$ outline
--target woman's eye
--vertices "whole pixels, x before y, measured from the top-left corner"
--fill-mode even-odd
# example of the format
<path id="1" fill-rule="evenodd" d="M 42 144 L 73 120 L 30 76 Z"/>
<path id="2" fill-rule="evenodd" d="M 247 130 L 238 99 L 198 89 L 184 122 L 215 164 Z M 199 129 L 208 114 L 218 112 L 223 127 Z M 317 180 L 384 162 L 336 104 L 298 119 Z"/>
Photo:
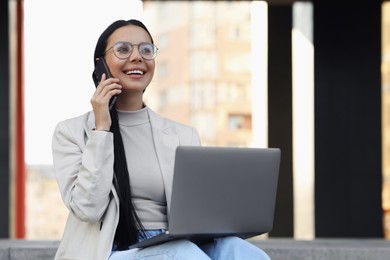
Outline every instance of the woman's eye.
<path id="1" fill-rule="evenodd" d="M 147 47 L 145 47 L 140 51 L 145 54 L 149 54 L 152 53 L 151 49 Z"/>
<path id="2" fill-rule="evenodd" d="M 121 53 L 125 53 L 129 52 L 129 48 L 125 46 L 122 46 L 117 48 L 117 52 Z"/>

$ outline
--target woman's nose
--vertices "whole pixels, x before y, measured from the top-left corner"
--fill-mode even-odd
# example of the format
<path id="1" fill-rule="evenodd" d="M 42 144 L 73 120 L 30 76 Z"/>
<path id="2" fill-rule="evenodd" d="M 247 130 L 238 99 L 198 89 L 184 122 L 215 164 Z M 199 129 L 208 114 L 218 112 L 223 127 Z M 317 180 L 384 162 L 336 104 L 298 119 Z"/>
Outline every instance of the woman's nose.
<path id="1" fill-rule="evenodd" d="M 142 57 L 140 53 L 139 49 L 138 47 L 140 46 L 133 46 L 133 49 L 129 57 L 129 59 L 131 62 L 138 61 L 142 61 Z"/>

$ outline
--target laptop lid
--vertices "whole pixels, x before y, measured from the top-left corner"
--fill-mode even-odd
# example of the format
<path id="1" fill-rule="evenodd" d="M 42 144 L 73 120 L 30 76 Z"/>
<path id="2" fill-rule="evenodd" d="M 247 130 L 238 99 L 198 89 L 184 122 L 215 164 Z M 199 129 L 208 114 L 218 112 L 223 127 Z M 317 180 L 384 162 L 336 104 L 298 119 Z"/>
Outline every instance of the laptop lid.
<path id="1" fill-rule="evenodd" d="M 244 238 L 269 232 L 272 228 L 280 163 L 280 150 L 276 148 L 244 148 L 222 147 L 188 146 L 179 146 L 176 151 L 172 192 L 171 206 L 169 218 L 169 235 L 193 235 L 212 234 L 216 237 L 226 235 L 238 235 Z"/>

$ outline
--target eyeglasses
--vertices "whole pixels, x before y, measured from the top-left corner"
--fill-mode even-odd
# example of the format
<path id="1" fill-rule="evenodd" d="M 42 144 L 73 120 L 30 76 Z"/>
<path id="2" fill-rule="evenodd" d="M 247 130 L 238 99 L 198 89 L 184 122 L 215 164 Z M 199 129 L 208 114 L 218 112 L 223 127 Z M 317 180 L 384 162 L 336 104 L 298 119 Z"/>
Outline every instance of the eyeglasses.
<path id="1" fill-rule="evenodd" d="M 106 53 L 111 49 L 113 49 L 115 56 L 119 59 L 128 59 L 131 54 L 133 50 L 134 46 L 138 46 L 138 48 L 139 52 L 143 59 L 148 60 L 153 60 L 155 57 L 157 53 L 158 48 L 152 43 L 142 42 L 144 43 L 136 44 L 132 44 L 128 42 L 124 42 L 123 41 L 115 43 L 112 47 L 111 47 L 104 52 Z"/>

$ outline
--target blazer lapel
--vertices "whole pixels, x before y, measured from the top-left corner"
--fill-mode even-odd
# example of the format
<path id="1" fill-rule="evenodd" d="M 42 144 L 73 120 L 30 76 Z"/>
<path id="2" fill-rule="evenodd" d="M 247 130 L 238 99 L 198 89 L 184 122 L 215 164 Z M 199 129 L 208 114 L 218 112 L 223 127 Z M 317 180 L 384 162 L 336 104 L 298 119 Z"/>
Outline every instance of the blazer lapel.
<path id="1" fill-rule="evenodd" d="M 173 174 L 174 162 L 175 158 L 176 148 L 179 144 L 179 138 L 177 134 L 174 125 L 160 116 L 156 114 L 150 109 L 148 108 L 149 115 L 152 128 L 153 140 L 155 145 L 157 156 L 160 166 L 162 173 L 164 184 L 165 193 L 167 202 L 168 213 L 169 215 L 172 190 Z"/>

